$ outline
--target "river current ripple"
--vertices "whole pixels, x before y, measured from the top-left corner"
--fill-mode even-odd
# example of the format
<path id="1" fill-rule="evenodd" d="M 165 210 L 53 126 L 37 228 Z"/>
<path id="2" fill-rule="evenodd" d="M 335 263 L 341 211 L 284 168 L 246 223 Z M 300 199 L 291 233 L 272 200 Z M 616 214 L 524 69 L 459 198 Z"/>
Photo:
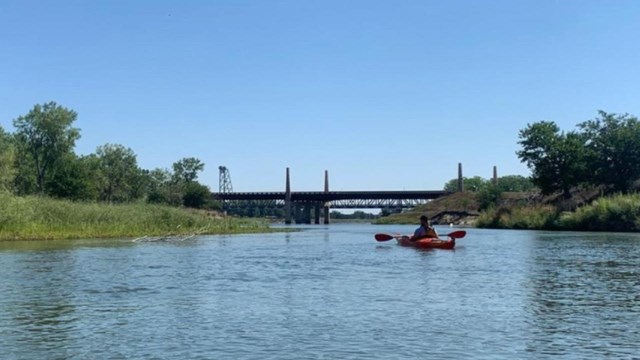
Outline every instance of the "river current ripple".
<path id="1" fill-rule="evenodd" d="M 595 358 L 640 359 L 640 234 L 573 233 L 468 229 L 466 238 L 458 240 L 455 251 L 439 250 L 422 251 L 372 239 L 375 232 L 410 232 L 412 227 L 338 224 L 304 227 L 301 232 L 226 236 L 203 236 L 179 242 L 141 243 L 127 239 L 0 243 L 0 359 L 390 359 L 436 358 L 441 359 L 590 359 Z"/>

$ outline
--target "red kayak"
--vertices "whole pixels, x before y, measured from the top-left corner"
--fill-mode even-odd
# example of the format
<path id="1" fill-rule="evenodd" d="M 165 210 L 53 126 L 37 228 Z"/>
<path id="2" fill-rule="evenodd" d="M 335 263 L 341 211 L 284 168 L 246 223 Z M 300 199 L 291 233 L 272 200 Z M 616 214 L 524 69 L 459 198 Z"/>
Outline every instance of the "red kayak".
<path id="1" fill-rule="evenodd" d="M 399 245 L 412 247 L 423 248 L 453 249 L 455 246 L 455 238 L 446 239 L 432 238 L 422 238 L 415 241 L 411 241 L 409 237 L 404 236 L 402 237 L 397 237 L 396 239 Z"/>
<path id="2" fill-rule="evenodd" d="M 419 239 L 415 241 L 410 241 L 410 236 L 402 235 L 393 235 L 382 233 L 375 234 L 375 239 L 378 241 L 386 241 L 396 239 L 399 245 L 420 248 L 428 248 L 451 249 L 455 248 L 455 238 L 462 238 L 466 236 L 466 231 L 461 230 L 455 231 L 445 235 L 450 239 L 430 238 L 428 237 Z"/>

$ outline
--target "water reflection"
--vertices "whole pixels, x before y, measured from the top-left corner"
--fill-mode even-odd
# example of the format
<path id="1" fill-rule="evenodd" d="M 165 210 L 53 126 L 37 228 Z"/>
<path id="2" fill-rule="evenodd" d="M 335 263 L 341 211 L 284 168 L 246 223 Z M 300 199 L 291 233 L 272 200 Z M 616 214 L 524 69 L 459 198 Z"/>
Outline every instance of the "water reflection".
<path id="1" fill-rule="evenodd" d="M 176 243 L 93 242 L 89 241 L 3 245 L 0 251 L 0 359 L 66 358 L 275 358 L 279 359 L 322 358 L 412 359 L 419 358 L 468 358 L 535 359 L 562 356 L 573 358 L 632 358 L 638 351 L 640 320 L 640 251 L 636 235 L 501 231 L 470 229 L 455 251 L 419 251 L 373 240 L 373 234 L 383 231 L 410 232 L 410 228 L 384 229 L 363 225 L 338 224 L 325 227 L 305 227 L 303 232 L 225 236 L 205 236 Z"/>
<path id="2" fill-rule="evenodd" d="M 57 348 L 66 343 L 75 329 L 75 322 L 77 318 L 76 307 L 72 302 L 74 286 L 69 280 L 75 264 L 75 253 L 71 251 L 57 251 L 53 253 L 39 251 L 35 253 L 16 257 L 2 268 L 7 271 L 0 287 L 3 299 L 0 303 L 3 310 L 0 319 L 0 323 L 6 323 L 2 328 L 2 337 L 14 341 L 22 346 L 43 352 Z"/>
<path id="3" fill-rule="evenodd" d="M 527 307 L 530 311 L 531 339 L 528 344 L 528 350 L 551 355 L 581 354 L 588 358 L 599 358 L 611 356 L 611 347 L 615 347 L 618 355 L 630 356 L 637 354 L 640 324 L 640 253 L 636 236 L 624 235 L 599 235 L 575 233 L 565 234 L 541 233 L 534 241 L 535 249 L 530 263 L 530 290 Z"/>

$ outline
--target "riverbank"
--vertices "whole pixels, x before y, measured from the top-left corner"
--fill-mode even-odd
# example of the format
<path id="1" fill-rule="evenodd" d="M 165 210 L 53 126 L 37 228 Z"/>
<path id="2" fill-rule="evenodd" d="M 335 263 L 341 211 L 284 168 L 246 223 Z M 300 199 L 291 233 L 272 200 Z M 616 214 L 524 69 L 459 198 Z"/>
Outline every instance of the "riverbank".
<path id="1" fill-rule="evenodd" d="M 474 226 L 480 214 L 478 198 L 476 193 L 470 192 L 460 192 L 436 199 L 424 205 L 421 205 L 412 210 L 379 218 L 374 221 L 373 224 L 418 224 L 420 215 L 427 215 L 432 223 L 438 225 Z"/>
<path id="2" fill-rule="evenodd" d="M 477 194 L 470 192 L 456 193 L 433 201 L 410 211 L 378 219 L 374 224 L 417 224 L 419 216 L 426 215 L 430 218 L 433 224 L 467 226 L 482 228 L 503 229 L 594 231 L 640 232 L 640 194 L 601 196 L 597 190 L 574 193 L 571 199 L 565 200 L 557 196 L 543 196 L 533 193 L 503 193 L 498 203 L 485 210 L 479 210 Z"/>
<path id="3" fill-rule="evenodd" d="M 263 220 L 226 217 L 219 216 L 203 211 L 140 203 L 111 205 L 98 203 L 81 203 L 34 196 L 20 197 L 0 192 L 0 240 L 39 240 L 89 238 L 112 238 L 154 236 L 168 236 L 198 234 L 225 234 L 271 232 L 268 222 Z"/>
<path id="4" fill-rule="evenodd" d="M 551 230 L 600 231 L 633 232 L 640 232 L 640 194 L 618 195 L 600 197 L 587 204 L 578 207 L 573 211 L 562 211 L 562 206 L 545 204 L 538 204 L 526 207 L 496 207 L 483 212 L 478 219 L 476 227 L 502 229 L 528 229 Z"/>

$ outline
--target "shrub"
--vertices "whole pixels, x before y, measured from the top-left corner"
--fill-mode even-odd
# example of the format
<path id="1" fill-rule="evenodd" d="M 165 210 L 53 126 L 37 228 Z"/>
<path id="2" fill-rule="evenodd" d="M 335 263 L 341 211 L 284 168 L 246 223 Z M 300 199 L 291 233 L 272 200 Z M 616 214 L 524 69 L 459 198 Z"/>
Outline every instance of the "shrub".
<path id="1" fill-rule="evenodd" d="M 136 203 L 114 205 L 94 203 L 81 203 L 36 196 L 20 197 L 0 192 L 0 239 L 48 239 L 71 238 L 128 237 L 147 235 L 187 234 L 199 232 L 206 228 L 205 233 L 230 233 L 268 231 L 267 222 L 251 219 L 217 218 L 204 211 L 189 210 L 160 205 Z"/>
<path id="2" fill-rule="evenodd" d="M 558 214 L 554 207 L 550 206 L 536 206 L 538 207 L 491 208 L 483 212 L 479 217 L 476 224 L 477 227 L 492 228 L 531 229 L 552 229 L 557 228 L 557 220 Z"/>
<path id="3" fill-rule="evenodd" d="M 609 231 L 640 231 L 640 194 L 624 195 L 619 195 L 603 198 L 594 201 L 590 204 L 577 209 L 574 213 L 566 214 L 560 218 L 560 225 L 564 228 L 576 230 Z"/>

